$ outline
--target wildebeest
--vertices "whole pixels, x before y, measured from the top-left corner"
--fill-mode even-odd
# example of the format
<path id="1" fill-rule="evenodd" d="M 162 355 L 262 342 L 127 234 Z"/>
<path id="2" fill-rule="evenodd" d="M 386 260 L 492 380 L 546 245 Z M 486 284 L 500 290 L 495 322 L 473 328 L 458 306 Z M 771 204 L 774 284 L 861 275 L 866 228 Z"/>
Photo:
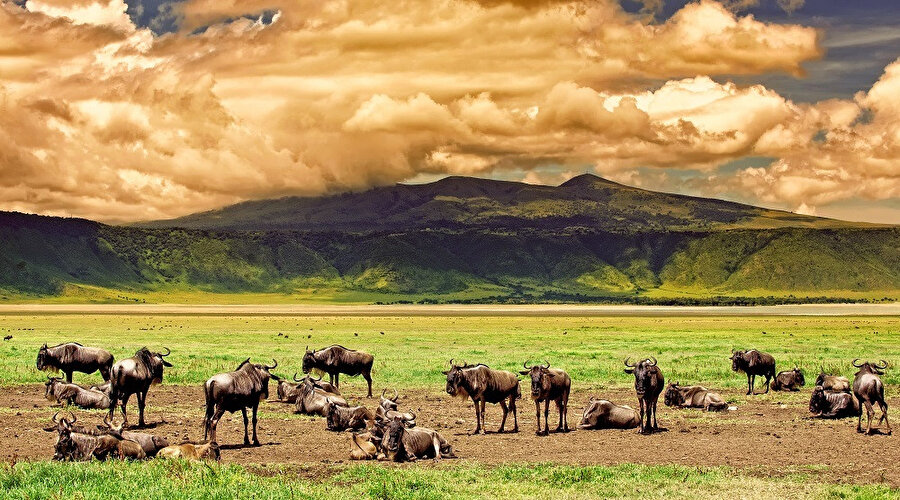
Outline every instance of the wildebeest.
<path id="1" fill-rule="evenodd" d="M 90 374 L 98 370 L 105 381 L 110 380 L 110 371 L 115 359 L 108 351 L 99 348 L 87 347 L 75 342 L 70 342 L 48 347 L 46 343 L 39 349 L 36 362 L 37 370 L 63 371 L 68 383 L 72 383 L 72 374 L 76 371 Z"/>
<path id="2" fill-rule="evenodd" d="M 303 380 L 298 386 L 298 393 L 295 405 L 295 413 L 324 416 L 326 406 L 330 401 L 340 406 L 348 406 L 347 402 L 342 396 L 328 392 L 319 384 L 320 381 L 307 376 Z"/>
<path id="3" fill-rule="evenodd" d="M 139 410 L 139 426 L 145 427 L 144 413 L 147 393 L 151 385 L 162 382 L 164 367 L 172 367 L 170 363 L 163 358 L 172 352 L 167 348 L 165 354 L 150 351 L 145 347 L 137 351 L 134 356 L 117 362 L 112 366 L 110 379 L 111 385 L 111 403 L 109 416 L 112 421 L 116 403 L 120 404 L 123 417 L 123 425 L 127 425 L 126 405 L 131 395 L 136 393 Z"/>
<path id="4" fill-rule="evenodd" d="M 545 361 L 545 365 L 534 365 L 528 368 L 527 361 L 522 365 L 525 370 L 521 370 L 519 374 L 531 376 L 531 397 L 536 407 L 537 435 L 549 435 L 549 426 L 548 422 L 549 406 L 551 400 L 555 402 L 559 413 L 559 423 L 555 432 L 568 432 L 567 411 L 568 402 L 571 386 L 571 379 L 565 371 L 556 368 L 551 369 L 549 362 Z M 544 430 L 541 430 L 540 402 L 544 402 Z"/>
<path id="5" fill-rule="evenodd" d="M 434 430 L 420 427 L 409 429 L 401 418 L 396 417 L 389 422 L 382 441 L 382 448 L 388 460 L 397 462 L 412 461 L 422 458 L 432 458 L 437 461 L 443 458 L 456 458 L 451 446 L 439 433 Z"/>
<path id="6" fill-rule="evenodd" d="M 841 392 L 851 393 L 851 385 L 849 379 L 846 377 L 834 375 L 826 374 L 824 368 L 820 366 L 820 372 L 815 383 L 816 386 L 822 386 L 826 391 Z"/>
<path id="7" fill-rule="evenodd" d="M 777 374 L 771 384 L 771 389 L 777 391 L 799 391 L 805 384 L 805 379 L 801 370 L 796 366 L 792 370 L 782 371 Z"/>
<path id="8" fill-rule="evenodd" d="M 307 348 L 302 361 L 302 371 L 307 374 L 314 370 L 329 374 L 330 383 L 339 389 L 339 374 L 345 374 L 351 376 L 362 375 L 368 385 L 368 392 L 367 397 L 372 397 L 372 384 L 371 373 L 374 360 L 374 356 L 366 352 L 351 350 L 339 345 L 333 345 L 323 349 L 312 351 Z"/>
<path id="9" fill-rule="evenodd" d="M 177 445 L 168 446 L 162 449 L 157 453 L 156 458 L 169 459 L 179 458 L 187 460 L 205 460 L 212 459 L 218 461 L 220 460 L 220 447 L 216 442 L 212 441 L 202 444 L 184 443 Z"/>
<path id="10" fill-rule="evenodd" d="M 728 409 L 728 404 L 716 393 L 710 391 L 704 387 L 700 386 L 680 386 L 678 382 L 674 382 L 669 384 L 664 395 L 664 402 L 666 406 L 670 406 L 686 408 L 702 408 L 706 411 L 721 411 Z"/>
<path id="11" fill-rule="evenodd" d="M 371 460 L 376 458 L 378 454 L 378 448 L 376 444 L 373 440 L 373 435 L 369 432 L 364 432 L 360 433 L 352 433 L 350 440 L 351 445 L 350 456 L 350 460 Z"/>
<path id="12" fill-rule="evenodd" d="M 664 386 L 664 378 L 655 358 L 651 357 L 650 359 L 645 359 L 636 364 L 628 364 L 629 358 L 624 359 L 625 373 L 634 375 L 635 381 L 634 385 L 640 406 L 640 434 L 649 434 L 659 429 L 657 424 L 656 413 L 658 398 Z"/>
<path id="13" fill-rule="evenodd" d="M 402 412 L 398 411 L 399 405 L 398 401 L 399 395 L 396 390 L 393 398 L 385 398 L 386 389 L 383 389 L 379 407 L 376 407 L 375 418 L 386 422 L 399 415 L 404 420 L 405 420 L 408 427 L 415 427 L 416 423 L 416 414 L 409 412 Z"/>
<path id="14" fill-rule="evenodd" d="M 884 386 L 880 376 L 887 367 L 887 362 L 882 359 L 880 364 L 867 363 L 857 364 L 858 359 L 854 359 L 853 366 L 859 369 L 855 375 L 852 387 L 853 392 L 859 403 L 860 407 L 865 407 L 867 416 L 867 434 L 872 434 L 872 421 L 874 414 L 873 405 L 877 403 L 882 413 L 878 426 L 883 423 L 887 425 L 887 435 L 892 433 L 887 414 L 888 406 L 884 397 Z M 861 422 L 862 416 L 861 411 L 858 421 L 857 431 L 862 433 Z"/>
<path id="15" fill-rule="evenodd" d="M 72 422 L 64 418 L 57 421 L 54 414 L 54 421 L 58 426 L 58 437 L 55 447 L 54 460 L 80 461 L 95 458 L 99 460 L 104 460 L 108 458 L 137 459 L 145 458 L 146 454 L 139 444 L 133 441 L 119 437 L 94 431 L 90 434 L 78 432 L 74 425 L 78 418 L 73 415 Z"/>
<path id="16" fill-rule="evenodd" d="M 747 395 L 754 395 L 755 376 L 759 375 L 766 377 L 766 388 L 765 393 L 769 393 L 770 383 L 771 379 L 775 376 L 775 361 L 774 357 L 767 353 L 762 352 L 755 349 L 741 351 L 732 351 L 732 356 L 728 359 L 732 359 L 732 369 L 736 372 L 742 371 L 747 375 L 748 385 Z"/>
<path id="17" fill-rule="evenodd" d="M 637 428 L 641 423 L 641 418 L 638 411 L 628 406 L 619 406 L 607 400 L 601 399 L 596 399 L 592 397 L 584 411 L 581 422 L 578 426 L 579 429 L 587 430 L 594 429 L 630 429 Z"/>
<path id="18" fill-rule="evenodd" d="M 514 420 L 514 427 L 512 432 L 518 432 L 516 400 L 521 398 L 518 376 L 512 372 L 500 370 L 494 370 L 483 364 L 473 365 L 454 365 L 451 358 L 450 363 L 451 369 L 443 372 L 446 376 L 446 391 L 449 395 L 463 398 L 471 398 L 475 407 L 477 424 L 474 433 L 485 432 L 484 425 L 485 403 L 500 404 L 503 414 L 502 420 L 498 432 L 503 432 L 508 414 L 512 412 Z"/>
<path id="19" fill-rule="evenodd" d="M 362 406 L 350 407 L 346 407 L 338 405 L 333 401 L 329 401 L 325 406 L 324 413 L 326 420 L 326 427 L 328 431 L 341 432 L 348 430 L 359 430 L 364 429 L 375 419 L 371 411 Z"/>
<path id="20" fill-rule="evenodd" d="M 232 413 L 241 410 L 245 429 L 244 444 L 249 445 L 247 408 L 252 409 L 253 443 L 256 447 L 260 445 L 257 435 L 257 415 L 259 403 L 268 397 L 269 378 L 280 379 L 269 372 L 277 367 L 277 361 L 273 359 L 274 365 L 253 364 L 248 357 L 232 372 L 216 374 L 206 381 L 204 385 L 206 408 L 204 423 L 204 441 L 209 436 L 210 442 L 217 442 L 216 433 L 217 424 L 226 411 Z"/>
<path id="21" fill-rule="evenodd" d="M 124 430 L 124 424 L 115 428 L 108 418 L 104 417 L 103 422 L 111 435 L 120 439 L 132 441 L 137 443 L 148 457 L 152 457 L 156 455 L 159 450 L 170 445 L 166 438 L 145 433 L 129 431 Z"/>
<path id="22" fill-rule="evenodd" d="M 110 406 L 110 399 L 105 393 L 98 391 L 89 389 L 85 389 L 75 384 L 67 383 L 62 382 L 60 377 L 48 377 L 48 381 L 45 384 L 45 399 L 59 403 L 73 404 L 81 408 L 88 409 L 108 409 Z"/>
<path id="23" fill-rule="evenodd" d="M 809 406 L 809 411 L 816 417 L 820 418 L 835 419 L 846 418 L 861 415 L 860 407 L 853 395 L 845 392 L 835 392 L 826 390 L 821 386 L 816 386 L 811 395 Z"/>
<path id="24" fill-rule="evenodd" d="M 89 390 L 101 392 L 110 397 L 111 391 L 111 382 L 106 382 L 99 385 L 93 385 L 89 387 Z"/>

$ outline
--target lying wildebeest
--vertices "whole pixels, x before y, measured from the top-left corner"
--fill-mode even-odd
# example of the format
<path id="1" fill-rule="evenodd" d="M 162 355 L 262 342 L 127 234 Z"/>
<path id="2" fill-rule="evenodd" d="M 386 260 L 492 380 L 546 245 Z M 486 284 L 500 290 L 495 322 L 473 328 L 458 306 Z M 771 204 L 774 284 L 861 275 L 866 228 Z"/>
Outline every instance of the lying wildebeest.
<path id="1" fill-rule="evenodd" d="M 432 458 L 437 461 L 443 458 L 456 458 L 451 446 L 437 431 L 420 427 L 409 429 L 401 418 L 396 417 L 388 423 L 382 442 L 382 448 L 388 460 L 397 462 L 412 461 L 422 458 Z"/>
<path id="2" fill-rule="evenodd" d="M 94 433 L 89 434 L 77 432 L 73 425 L 78 419 L 73 415 L 72 422 L 64 418 L 57 422 L 55 414 L 54 419 L 58 426 L 58 437 L 53 458 L 55 460 L 79 461 L 93 459 L 104 460 L 108 458 L 137 459 L 142 459 L 146 457 L 145 452 L 138 443 L 108 434 Z"/>
<path id="3" fill-rule="evenodd" d="M 822 386 L 826 391 L 841 392 L 851 393 L 851 385 L 849 379 L 846 377 L 827 374 L 825 372 L 824 367 L 820 367 L 820 372 L 815 383 L 816 386 Z"/>
<path id="4" fill-rule="evenodd" d="M 166 438 L 145 433 L 129 431 L 124 430 L 124 424 L 120 424 L 120 427 L 115 427 L 105 416 L 103 422 L 107 428 L 109 433 L 115 437 L 124 440 L 129 440 L 138 443 L 146 455 L 146 456 L 151 457 L 155 456 L 160 449 L 167 447 L 170 444 Z"/>
<path id="5" fill-rule="evenodd" d="M 110 399 L 105 393 L 89 389 L 85 389 L 75 384 L 67 383 L 62 382 L 60 377 L 48 377 L 48 381 L 45 384 L 45 399 L 59 403 L 73 404 L 81 408 L 88 409 L 109 409 L 110 405 Z"/>
<path id="6" fill-rule="evenodd" d="M 816 386 L 811 395 L 809 406 L 809 411 L 817 418 L 837 419 L 858 416 L 861 414 L 859 405 L 855 398 L 849 393 L 828 391 L 821 386 Z"/>
<path id="7" fill-rule="evenodd" d="M 320 371 L 329 375 L 330 382 L 339 389 L 339 374 L 345 374 L 351 376 L 362 375 L 368 385 L 368 392 L 367 397 L 372 397 L 372 384 L 371 373 L 374 360 L 374 356 L 366 352 L 351 350 L 339 345 L 333 345 L 323 349 L 312 351 L 307 348 L 302 361 L 302 371 L 307 374 L 314 370 Z"/>
<path id="8" fill-rule="evenodd" d="M 322 380 L 321 375 L 318 379 L 314 379 L 315 383 L 315 386 L 321 389 L 326 392 L 340 396 L 342 395 L 339 389 L 334 385 L 328 382 Z M 301 383 L 310 376 L 299 379 L 296 372 L 293 377 L 294 382 L 298 383 L 297 387 L 299 387 L 299 383 Z"/>
<path id="9" fill-rule="evenodd" d="M 607 400 L 601 399 L 596 399 L 592 397 L 587 407 L 585 408 L 581 422 L 578 426 L 579 429 L 587 430 L 596 429 L 630 429 L 637 428 L 641 423 L 641 418 L 639 412 L 628 406 L 619 406 Z"/>
<path id="10" fill-rule="evenodd" d="M 795 366 L 793 370 L 782 371 L 777 374 L 771 384 L 771 389 L 777 391 L 799 391 L 805 384 L 805 379 L 801 370 Z"/>
<path id="11" fill-rule="evenodd" d="M 860 407 L 865 407 L 867 415 L 867 434 L 872 434 L 872 421 L 874 414 L 873 405 L 877 403 L 881 410 L 882 414 L 878 425 L 886 424 L 888 436 L 892 433 L 887 415 L 888 407 L 884 397 L 884 386 L 880 376 L 887 367 L 887 362 L 882 359 L 880 364 L 867 363 L 857 364 L 858 359 L 854 359 L 853 366 L 859 369 L 855 375 L 852 387 L 853 392 L 859 403 Z M 857 429 L 858 432 L 862 432 L 861 423 L 862 415 L 860 411 Z"/>
<path id="12" fill-rule="evenodd" d="M 325 405 L 324 412 L 326 420 L 326 427 L 328 431 L 341 432 L 348 430 L 359 430 L 364 429 L 375 419 L 371 411 L 362 406 L 350 407 L 339 406 L 334 401 L 330 401 Z"/>
<path id="13" fill-rule="evenodd" d="M 525 370 L 521 370 L 519 374 L 531 376 L 531 395 L 536 407 L 536 416 L 537 426 L 536 435 L 549 435 L 548 417 L 549 413 L 549 405 L 551 400 L 555 402 L 559 413 L 559 423 L 555 432 L 568 432 L 567 408 L 571 385 L 571 380 L 568 374 L 563 370 L 550 368 L 550 363 L 545 360 L 545 365 L 534 365 L 528 368 L 527 361 L 522 365 Z M 544 429 L 541 431 L 540 402 L 544 402 Z"/>
<path id="14" fill-rule="evenodd" d="M 163 459 L 172 459 L 179 458 L 187 460 L 205 460 L 212 459 L 218 461 L 220 460 L 220 446 L 215 442 L 208 442 L 203 444 L 181 443 L 183 444 L 168 446 L 162 449 L 157 453 L 156 457 Z"/>
<path id="15" fill-rule="evenodd" d="M 775 376 L 775 358 L 769 354 L 754 349 L 743 351 L 732 351 L 732 356 L 728 359 L 732 359 L 732 370 L 736 372 L 743 372 L 747 375 L 748 385 L 747 395 L 754 395 L 755 377 L 758 375 L 766 377 L 766 388 L 765 393 L 769 393 L 770 383 L 771 379 Z"/>
<path id="16" fill-rule="evenodd" d="M 164 368 L 173 366 L 163 358 L 172 352 L 166 347 L 166 354 L 150 351 L 145 347 L 137 351 L 133 357 L 122 360 L 114 364 L 111 370 L 111 393 L 110 397 L 111 403 L 109 415 L 111 421 L 118 402 L 121 406 L 121 410 L 123 417 L 123 425 L 127 426 L 127 420 L 126 405 L 131 395 L 136 393 L 139 410 L 139 427 L 145 427 L 144 413 L 147 393 L 151 385 L 162 382 Z"/>
<path id="17" fill-rule="evenodd" d="M 98 348 L 82 346 L 78 343 L 70 342 L 48 347 L 46 343 L 40 348 L 37 356 L 36 365 L 38 370 L 62 371 L 65 375 L 68 383 L 72 383 L 72 374 L 76 371 L 90 374 L 98 370 L 105 381 L 109 380 L 111 367 L 114 362 L 114 358 L 108 351 Z"/>
<path id="18" fill-rule="evenodd" d="M 89 390 L 101 392 L 109 397 L 111 394 L 111 382 L 105 382 L 104 384 L 96 385 L 89 386 Z"/>
<path id="19" fill-rule="evenodd" d="M 350 460 L 370 460 L 375 459 L 378 455 L 378 447 L 373 439 L 373 435 L 369 432 L 364 432 L 362 433 L 352 433 L 350 440 L 351 445 L 350 456 Z"/>
<path id="20" fill-rule="evenodd" d="M 702 408 L 706 411 L 721 411 L 728 409 L 728 404 L 716 393 L 710 391 L 704 387 L 700 386 L 680 386 L 678 382 L 674 382 L 669 384 L 664 395 L 664 402 L 666 406 L 671 406 L 685 408 Z"/>
<path id="21" fill-rule="evenodd" d="M 205 382 L 204 389 L 206 408 L 204 423 L 204 440 L 209 436 L 210 442 L 217 442 L 216 433 L 217 424 L 226 411 L 233 413 L 241 410 L 245 429 L 244 444 L 249 445 L 247 408 L 252 409 L 253 443 L 256 447 L 260 445 L 257 435 L 257 415 L 259 403 L 268 398 L 268 386 L 270 377 L 278 381 L 280 378 L 269 372 L 278 366 L 275 359 L 272 366 L 250 363 L 250 358 L 246 358 L 233 372 L 216 374 Z"/>
<path id="22" fill-rule="evenodd" d="M 463 399 L 471 398 L 475 406 L 477 426 L 473 434 L 485 433 L 484 423 L 485 403 L 500 404 L 503 411 L 503 416 L 498 432 L 503 432 L 508 414 L 512 412 L 514 420 L 514 427 L 512 432 L 518 432 L 516 400 L 521 398 L 518 376 L 512 372 L 500 370 L 494 370 L 483 364 L 473 365 L 454 365 L 452 358 L 450 361 L 451 369 L 443 372 L 446 376 L 446 391 L 449 395 L 459 397 Z"/>
<path id="23" fill-rule="evenodd" d="M 629 358 L 624 361 L 626 368 L 625 373 L 634 375 L 636 393 L 640 403 L 641 434 L 649 434 L 659 429 L 656 418 L 658 398 L 664 386 L 664 378 L 655 358 L 651 357 L 650 359 L 645 359 L 636 364 L 628 364 Z"/>
<path id="24" fill-rule="evenodd" d="M 416 423 L 416 415 L 411 412 L 402 412 L 398 411 L 399 404 L 398 403 L 399 395 L 395 389 L 395 394 L 393 398 L 385 398 L 386 389 L 383 389 L 379 407 L 376 407 L 375 418 L 386 422 L 391 420 L 395 417 L 398 416 L 405 421 L 408 427 L 415 427 Z"/>
<path id="25" fill-rule="evenodd" d="M 326 406 L 329 402 L 333 402 L 339 406 L 348 406 L 347 402 L 342 396 L 325 391 L 323 387 L 319 385 L 319 381 L 307 376 L 303 380 L 298 387 L 298 393 L 295 405 L 295 413 L 324 416 Z"/>

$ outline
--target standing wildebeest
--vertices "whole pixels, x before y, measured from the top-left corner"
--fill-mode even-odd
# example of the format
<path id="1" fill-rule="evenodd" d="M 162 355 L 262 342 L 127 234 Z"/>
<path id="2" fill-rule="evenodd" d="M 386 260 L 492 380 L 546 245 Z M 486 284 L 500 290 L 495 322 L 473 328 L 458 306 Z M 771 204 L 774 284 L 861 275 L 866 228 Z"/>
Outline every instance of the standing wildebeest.
<path id="1" fill-rule="evenodd" d="M 98 370 L 105 381 L 110 380 L 110 371 L 115 359 L 108 351 L 99 348 L 85 347 L 78 343 L 71 342 L 57 345 L 49 348 L 46 343 L 40 348 L 37 356 L 36 365 L 38 370 L 62 371 L 65 375 L 68 383 L 72 383 L 72 375 L 74 371 L 90 374 Z"/>
<path id="2" fill-rule="evenodd" d="M 591 398 L 589 404 L 584 410 L 581 422 L 578 426 L 579 429 L 587 430 L 596 429 L 632 429 L 637 427 L 642 423 L 639 412 L 628 406 L 619 406 L 607 400 Z"/>
<path id="3" fill-rule="evenodd" d="M 778 372 L 771 384 L 771 389 L 777 391 L 799 391 L 805 384 L 805 379 L 801 370 L 795 366 L 795 368 L 791 370 Z"/>
<path id="4" fill-rule="evenodd" d="M 748 390 L 747 395 L 754 395 L 755 376 L 760 375 L 766 377 L 766 388 L 765 393 L 769 393 L 770 383 L 771 379 L 775 376 L 775 358 L 769 354 L 754 349 L 743 351 L 732 351 L 732 369 L 736 372 L 742 371 L 747 375 L 748 385 Z"/>
<path id="5" fill-rule="evenodd" d="M 463 399 L 470 397 L 474 403 L 477 423 L 474 434 L 485 433 L 484 425 L 485 403 L 500 404 L 503 411 L 503 416 L 498 432 L 503 432 L 508 414 L 512 412 L 514 420 L 514 428 L 511 432 L 518 432 L 516 402 L 521 396 L 519 381 L 516 374 L 508 371 L 494 370 L 483 364 L 473 365 L 454 365 L 451 358 L 450 363 L 451 369 L 443 372 L 446 376 L 446 391 L 449 395 L 459 397 Z"/>
<path id="6" fill-rule="evenodd" d="M 388 460 L 397 462 L 412 461 L 421 458 L 433 458 L 436 462 L 442 458 L 456 458 L 451 446 L 439 433 L 431 429 L 420 427 L 409 429 L 400 417 L 396 417 L 388 425 L 381 443 Z"/>
<path id="7" fill-rule="evenodd" d="M 111 402 L 107 394 L 96 390 L 85 389 L 75 384 L 67 383 L 62 382 L 60 377 L 48 377 L 48 381 L 45 384 L 45 399 L 59 403 L 66 402 L 66 404 L 73 404 L 81 408 L 88 409 L 109 409 Z"/>
<path id="8" fill-rule="evenodd" d="M 314 369 L 328 374 L 331 382 L 335 388 L 339 388 L 339 375 L 343 373 L 351 376 L 362 375 L 368 385 L 368 392 L 367 397 L 372 397 L 372 384 L 371 373 L 374 360 L 374 356 L 366 352 L 351 350 L 339 345 L 333 345 L 326 348 L 314 351 L 307 349 L 302 360 L 302 371 L 307 374 Z"/>
<path id="9" fill-rule="evenodd" d="M 139 427 L 145 427 L 144 413 L 147 393 L 151 385 L 162 382 L 164 368 L 173 366 L 163 358 L 172 352 L 166 347 L 166 354 L 150 351 L 145 347 L 137 351 L 133 357 L 122 360 L 114 364 L 111 370 L 111 403 L 109 416 L 112 421 L 117 402 L 120 403 L 123 417 L 123 425 L 127 425 L 126 405 L 131 395 L 136 393 L 139 407 Z"/>
<path id="10" fill-rule="evenodd" d="M 700 386 L 679 386 L 679 382 L 674 382 L 669 384 L 664 395 L 664 402 L 666 406 L 672 406 L 684 408 L 702 408 L 706 411 L 721 411 L 728 409 L 728 404 L 716 393 L 710 391 L 704 387 Z"/>
<path id="11" fill-rule="evenodd" d="M 207 380 L 204 386 L 206 409 L 204 424 L 204 441 L 208 434 L 210 442 L 217 442 L 216 433 L 216 428 L 220 419 L 226 411 L 232 413 L 241 410 L 245 429 L 244 444 L 249 445 L 247 408 L 252 408 L 253 443 L 256 447 L 260 445 L 257 435 L 257 414 L 259 403 L 268 397 L 268 386 L 270 377 L 279 381 L 279 377 L 269 372 L 277 367 L 277 361 L 273 359 L 273 366 L 250 363 L 250 358 L 246 358 L 233 372 L 217 374 Z"/>
<path id="12" fill-rule="evenodd" d="M 878 403 L 882 413 L 879 424 L 886 423 L 888 436 L 892 433 L 889 421 L 887 416 L 888 406 L 884 398 L 884 386 L 880 377 L 887 366 L 887 362 L 881 359 L 881 364 L 875 364 L 867 362 L 857 365 L 858 358 L 853 360 L 852 365 L 860 370 L 855 375 L 852 387 L 860 407 L 865 406 L 867 417 L 867 434 L 872 434 L 872 421 L 874 414 L 873 404 Z M 862 432 L 861 423 L 862 413 L 860 412 L 857 429 L 858 432 Z"/>
<path id="13" fill-rule="evenodd" d="M 537 426 L 536 435 L 549 435 L 548 417 L 550 400 L 555 401 L 559 414 L 559 422 L 556 432 L 569 432 L 567 420 L 567 408 L 571 385 L 571 379 L 565 371 L 558 369 L 551 369 L 549 362 L 545 361 L 545 365 L 534 365 L 528 368 L 527 361 L 522 366 L 526 369 L 518 372 L 523 375 L 529 375 L 531 379 L 531 398 L 535 402 Z M 541 428 L 540 403 L 544 401 L 544 428 L 542 432 Z"/>
<path id="14" fill-rule="evenodd" d="M 319 383 L 320 381 L 307 376 L 303 380 L 298 386 L 298 392 L 295 405 L 295 413 L 299 413 L 313 415 L 325 416 L 325 407 L 331 402 L 344 407 L 348 406 L 347 402 L 342 396 L 326 391 Z"/>
<path id="15" fill-rule="evenodd" d="M 371 411 L 362 406 L 351 407 L 341 406 L 330 400 L 324 408 L 324 414 L 326 418 L 326 426 L 327 430 L 335 432 L 342 432 L 346 430 L 358 430 L 365 429 L 370 423 L 374 421 L 374 417 Z"/>
<path id="16" fill-rule="evenodd" d="M 636 364 L 628 364 L 629 358 L 624 361 L 626 368 L 625 373 L 634 375 L 635 381 L 635 389 L 640 403 L 641 434 L 649 434 L 659 429 L 656 418 L 658 398 L 664 386 L 664 378 L 655 358 L 651 357 Z"/>
<path id="17" fill-rule="evenodd" d="M 837 419 L 861 415 L 859 404 L 851 394 L 844 392 L 839 392 L 827 391 L 821 386 L 816 386 L 811 395 L 809 406 L 809 410 L 816 418 Z"/>
<path id="18" fill-rule="evenodd" d="M 816 386 L 822 386 L 827 391 L 851 393 L 851 385 L 849 379 L 846 377 L 834 375 L 826 374 L 823 367 L 820 367 L 820 372 L 815 383 Z"/>

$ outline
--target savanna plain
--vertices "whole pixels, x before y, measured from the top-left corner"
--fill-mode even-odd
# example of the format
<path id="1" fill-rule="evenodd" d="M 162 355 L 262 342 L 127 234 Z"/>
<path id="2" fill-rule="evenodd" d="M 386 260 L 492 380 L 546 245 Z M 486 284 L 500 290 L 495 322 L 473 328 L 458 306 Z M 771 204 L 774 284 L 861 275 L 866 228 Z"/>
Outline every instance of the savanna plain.
<path id="1" fill-rule="evenodd" d="M 698 498 L 900 498 L 900 451 L 895 436 L 856 434 L 856 421 L 810 419 L 807 402 L 819 368 L 853 378 L 853 358 L 888 361 L 884 380 L 891 416 L 899 404 L 900 316 L 813 316 L 705 315 L 689 316 L 639 315 L 591 316 L 540 314 L 496 316 L 488 312 L 437 314 L 392 314 L 389 308 L 375 314 L 270 314 L 261 306 L 258 311 L 235 314 L 185 314 L 68 312 L 64 314 L 6 311 L 0 318 L 0 354 L 0 496 L 6 498 L 346 498 L 354 496 L 381 498 Z M 172 349 L 163 384 L 150 389 L 147 406 L 148 432 L 165 436 L 173 443 L 202 440 L 203 382 L 215 373 L 232 370 L 248 356 L 255 362 L 279 361 L 274 373 L 287 379 L 300 370 L 304 349 L 336 343 L 375 354 L 373 398 L 367 398 L 362 378 L 341 377 L 341 390 L 350 403 L 374 407 L 383 388 L 398 389 L 401 407 L 417 412 L 419 425 L 435 429 L 450 441 L 459 459 L 402 464 L 349 462 L 349 434 L 328 432 L 322 419 L 293 414 L 293 406 L 277 402 L 273 382 L 269 399 L 260 406 L 260 447 L 243 447 L 241 414 L 226 416 L 218 426 L 223 459 L 218 465 L 175 461 L 51 463 L 55 433 L 45 431 L 58 408 L 42 397 L 47 374 L 34 369 L 38 346 L 70 341 L 106 348 L 121 360 L 142 347 Z M 643 437 L 632 430 L 575 431 L 536 437 L 534 408 L 525 380 L 518 408 L 519 432 L 471 436 L 476 419 L 470 402 L 448 397 L 443 374 L 451 358 L 511 370 L 545 360 L 569 373 L 574 383 L 569 405 L 569 426 L 576 427 L 591 396 L 636 406 L 632 377 L 623 372 L 624 358 L 656 357 L 667 381 L 703 385 L 720 393 L 734 409 L 719 413 L 665 407 L 660 397 L 659 424 L 667 431 Z M 775 355 L 778 370 L 803 368 L 808 384 L 800 391 L 747 396 L 745 375 L 732 372 L 729 356 L 734 348 L 757 348 Z M 487 407 L 487 429 L 496 431 L 502 414 L 498 406 Z M 106 412 L 75 410 L 80 422 L 99 423 Z M 83 385 L 101 382 L 100 375 L 75 374 L 74 381 Z M 556 410 L 550 409 L 551 428 L 556 427 Z"/>

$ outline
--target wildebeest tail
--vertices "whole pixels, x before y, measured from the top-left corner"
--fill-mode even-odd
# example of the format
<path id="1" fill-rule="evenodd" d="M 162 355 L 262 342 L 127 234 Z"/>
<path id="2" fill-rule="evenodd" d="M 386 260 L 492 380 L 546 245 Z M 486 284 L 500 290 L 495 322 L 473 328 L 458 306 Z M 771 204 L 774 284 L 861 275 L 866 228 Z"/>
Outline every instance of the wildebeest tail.
<path id="1" fill-rule="evenodd" d="M 214 413 L 215 405 L 212 388 L 213 381 L 209 381 L 204 384 L 204 390 L 206 405 L 206 409 L 203 427 L 204 427 L 204 440 L 207 439 L 210 423 Z"/>

